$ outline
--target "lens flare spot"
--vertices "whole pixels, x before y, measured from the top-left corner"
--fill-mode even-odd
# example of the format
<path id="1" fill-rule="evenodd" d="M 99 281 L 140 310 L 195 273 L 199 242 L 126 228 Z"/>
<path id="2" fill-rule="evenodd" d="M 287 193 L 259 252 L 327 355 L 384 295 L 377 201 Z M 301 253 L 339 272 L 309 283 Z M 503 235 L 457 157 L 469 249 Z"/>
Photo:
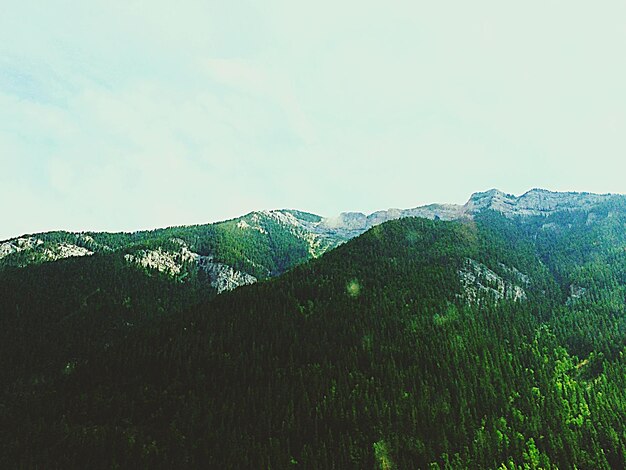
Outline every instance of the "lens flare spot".
<path id="1" fill-rule="evenodd" d="M 346 290 L 349 296 L 354 297 L 356 297 L 360 295 L 361 290 L 361 286 L 358 280 L 354 279 L 350 281 L 349 281 L 346 287 Z"/>

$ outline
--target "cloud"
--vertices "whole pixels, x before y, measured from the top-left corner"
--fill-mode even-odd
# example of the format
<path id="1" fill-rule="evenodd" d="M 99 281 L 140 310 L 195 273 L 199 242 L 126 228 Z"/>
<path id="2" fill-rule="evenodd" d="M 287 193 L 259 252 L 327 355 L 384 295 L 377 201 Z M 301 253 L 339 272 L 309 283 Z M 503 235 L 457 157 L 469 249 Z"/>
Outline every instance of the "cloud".
<path id="1" fill-rule="evenodd" d="M 285 74 L 268 66 L 259 64 L 249 60 L 235 59 L 208 59 L 205 65 L 208 76 L 220 84 L 237 93 L 246 95 L 251 99 L 270 106 L 277 106 L 284 114 L 290 128 L 304 144 L 311 144 L 315 139 L 313 126 L 302 109 L 297 97 L 294 85 L 291 79 Z"/>
<path id="2" fill-rule="evenodd" d="M 626 34 L 621 23 L 626 6 L 610 1 L 600 7 L 574 2 L 566 7 L 535 2 L 515 5 L 491 1 L 460 5 L 418 2 L 322 2 L 303 4 L 282 0 L 227 2 L 190 1 L 174 6 L 170 2 L 137 0 L 120 3 L 51 1 L 44 4 L 27 0 L 4 6 L 0 21 L 0 197 L 5 201 L 19 200 L 0 224 L 0 239 L 44 227 L 83 229 L 131 229 L 216 220 L 263 208 L 296 207 L 330 216 L 342 210 L 372 210 L 388 207 L 407 207 L 426 202 L 463 202 L 473 190 L 495 186 L 512 193 L 535 187 L 625 192 L 621 176 L 626 118 L 625 68 L 618 60 Z"/>

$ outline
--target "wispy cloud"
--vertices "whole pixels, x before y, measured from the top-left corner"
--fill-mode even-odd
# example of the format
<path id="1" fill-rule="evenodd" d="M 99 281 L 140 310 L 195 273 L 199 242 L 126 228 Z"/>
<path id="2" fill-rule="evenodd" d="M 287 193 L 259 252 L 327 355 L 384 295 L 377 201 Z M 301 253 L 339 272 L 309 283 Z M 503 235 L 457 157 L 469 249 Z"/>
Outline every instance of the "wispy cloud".
<path id="1" fill-rule="evenodd" d="M 0 198 L 13 202 L 3 211 L 0 238 L 51 228 L 116 230 L 200 222 L 235 216 L 256 208 L 297 207 L 330 215 L 339 211 L 411 206 L 430 201 L 462 202 L 471 191 L 496 186 L 514 193 L 533 187 L 625 192 L 621 175 L 626 119 L 625 69 L 618 60 L 626 34 L 621 23 L 626 7 L 616 1 L 597 6 L 571 4 L 566 8 L 532 2 L 523 6 L 487 1 L 465 6 L 402 1 L 395 4 L 323 1 L 308 5 L 278 0 L 263 2 L 210 2 L 191 0 L 182 4 L 137 0 L 120 3 L 53 0 L 44 4 L 27 0 L 4 6 L 0 21 Z"/>

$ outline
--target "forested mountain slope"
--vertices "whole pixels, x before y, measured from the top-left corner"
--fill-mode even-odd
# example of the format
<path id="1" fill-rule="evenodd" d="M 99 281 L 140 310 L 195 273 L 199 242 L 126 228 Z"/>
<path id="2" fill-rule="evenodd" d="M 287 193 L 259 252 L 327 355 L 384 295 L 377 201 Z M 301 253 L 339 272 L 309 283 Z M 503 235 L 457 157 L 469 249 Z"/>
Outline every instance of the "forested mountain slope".
<path id="1" fill-rule="evenodd" d="M 9 268 L 0 273 L 0 355 L 3 365 L 0 369 L 0 388 L 10 393 L 13 387 L 21 388 L 36 383 L 45 383 L 62 370 L 68 371 L 85 361 L 90 352 L 105 350 L 133 329 L 162 316 L 174 315 L 214 296 L 203 270 L 188 271 L 189 282 L 183 282 L 165 273 L 128 264 L 120 254 L 112 253 L 63 260 L 29 267 L 25 269 Z"/>
<path id="2" fill-rule="evenodd" d="M 311 233 L 307 227 L 320 221 L 320 217 L 298 211 L 265 211 L 252 213 L 238 219 L 208 225 L 179 227 L 132 233 L 87 233 L 53 232 L 30 235 L 0 243 L 0 355 L 6 364 L 0 371 L 0 387 L 6 386 L 8 391 L 16 382 L 20 388 L 23 382 L 46 382 L 48 376 L 66 367 L 70 369 L 82 361 L 88 352 L 111 346 L 129 331 L 162 316 L 175 315 L 222 292 L 280 274 L 294 266 L 321 254 L 341 242 L 343 238 Z"/>
<path id="3" fill-rule="evenodd" d="M 592 210 L 556 210 L 540 215 L 512 216 L 484 208 L 462 221 L 447 222 L 413 218 L 390 221 L 281 276 L 235 290 L 173 315 L 160 315 L 124 332 L 114 343 L 83 345 L 79 333 L 85 326 L 77 322 L 75 335 L 63 335 L 63 343 L 75 354 L 75 361 L 42 374 L 36 361 L 7 360 L 1 374 L 12 379 L 3 389 L 0 411 L 1 466 L 124 468 L 496 468 L 623 468 L 626 464 L 626 367 L 625 358 L 626 213 L 620 199 L 600 201 Z M 26 319 L 32 312 L 17 308 L 4 321 L 5 331 L 21 331 L 26 323 L 33 337 L 48 335 L 49 325 Z M 47 342 L 33 341 L 18 350 L 26 357 L 42 357 Z"/>
<path id="4" fill-rule="evenodd" d="M 336 217 L 324 217 L 296 210 L 256 211 L 235 219 L 212 224 L 175 227 L 130 233 L 84 232 L 55 232 L 27 235 L 0 243 L 0 270 L 6 266 L 21 267 L 76 257 L 88 257 L 96 253 L 123 253 L 127 262 L 166 272 L 174 276 L 183 275 L 190 268 L 199 267 L 207 273 L 210 286 L 220 292 L 282 274 L 294 266 L 316 257 L 375 226 L 390 220 L 407 217 L 417 217 L 446 220 L 470 220 L 485 210 L 494 210 L 508 217 L 525 223 L 537 217 L 541 219 L 562 213 L 587 217 L 587 223 L 593 224 L 610 214 L 602 208 L 624 206 L 626 199 L 623 195 L 579 193 L 561 193 L 534 189 L 518 197 L 495 190 L 474 193 L 464 205 L 435 204 L 409 209 L 392 209 L 366 214 L 355 212 L 342 213 Z"/>
<path id="5" fill-rule="evenodd" d="M 185 272 L 191 266 L 198 266 L 208 272 L 211 286 L 219 291 L 226 290 L 281 274 L 295 265 L 320 255 L 348 239 L 343 235 L 316 228 L 322 218 L 312 214 L 294 210 L 277 210 L 254 212 L 233 220 L 203 225 L 175 227 L 129 233 L 83 232 L 77 233 L 61 231 L 27 235 L 0 243 L 0 269 L 7 267 L 22 267 L 76 257 L 88 257 L 94 254 L 120 253 L 124 255 L 127 262 L 158 270 L 175 276 Z"/>

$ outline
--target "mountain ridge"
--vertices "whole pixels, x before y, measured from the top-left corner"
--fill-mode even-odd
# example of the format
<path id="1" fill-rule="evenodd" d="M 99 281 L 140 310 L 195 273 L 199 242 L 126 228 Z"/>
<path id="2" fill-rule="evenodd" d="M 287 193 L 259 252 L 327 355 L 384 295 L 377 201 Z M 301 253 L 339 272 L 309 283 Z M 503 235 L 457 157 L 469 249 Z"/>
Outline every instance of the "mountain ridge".
<path id="1" fill-rule="evenodd" d="M 600 194 L 585 192 L 559 192 L 538 188 L 534 188 L 518 196 L 508 194 L 496 189 L 473 193 L 465 204 L 430 204 L 408 209 L 400 209 L 394 208 L 374 212 L 368 215 L 360 212 L 344 212 L 335 217 L 322 219 L 321 224 L 332 230 L 349 235 L 359 232 L 361 233 L 374 226 L 386 221 L 404 217 L 422 217 L 431 219 L 452 220 L 471 218 L 482 210 L 490 209 L 502 213 L 507 217 L 524 216 L 550 215 L 561 210 L 572 210 L 582 203 L 585 209 L 591 210 L 595 207 L 613 199 L 626 201 L 626 196 L 619 194 Z"/>
<path id="2" fill-rule="evenodd" d="M 324 227 L 332 229 L 337 220 L 346 219 L 348 225 L 353 218 L 359 219 L 364 218 L 377 222 L 371 222 L 368 228 L 384 221 L 402 217 L 428 215 L 446 220 L 446 213 L 460 217 L 477 209 L 472 204 L 486 199 L 490 201 L 489 208 L 496 209 L 498 200 L 503 200 L 517 202 L 522 201 L 526 203 L 531 200 L 537 201 L 548 199 L 556 203 L 576 200 L 589 202 L 594 201 L 598 203 L 614 198 L 622 198 L 626 199 L 626 195 L 618 193 L 598 193 L 582 191 L 554 191 L 537 187 L 529 190 L 518 196 L 494 188 L 484 191 L 473 192 L 465 204 L 443 203 L 432 203 L 405 209 L 395 208 L 383 209 L 368 213 L 357 211 L 345 211 L 333 216 L 324 216 L 293 208 L 267 209 L 249 212 L 241 216 L 204 224 L 179 225 L 145 230 L 129 231 L 108 231 L 96 232 L 88 230 L 67 232 L 78 235 L 87 235 L 95 233 L 104 233 L 115 235 L 145 233 L 152 232 L 156 230 L 171 229 L 219 224 L 242 220 L 255 215 L 263 214 L 271 216 L 275 214 L 288 214 L 297 219 L 304 220 L 311 223 L 319 222 Z M 28 238 L 43 234 L 62 232 L 63 230 L 29 233 L 0 240 L 0 247 L 11 241 Z M 0 257 L 4 254 L 0 248 Z M 481 209 L 488 208 L 483 205 Z"/>
<path id="3" fill-rule="evenodd" d="M 506 217 L 530 220 L 536 217 L 544 218 L 562 211 L 588 212 L 588 222 L 593 223 L 602 217 L 594 212 L 604 205 L 614 203 L 626 207 L 626 196 L 615 194 L 599 194 L 584 192 L 558 192 L 534 188 L 518 196 L 508 194 L 496 189 L 473 193 L 465 204 L 430 204 L 407 209 L 392 208 L 367 214 L 360 212 L 343 212 L 331 218 L 295 209 L 284 209 L 253 211 L 239 217 L 210 224 L 170 227 L 148 231 L 126 232 L 51 232 L 27 235 L 0 242 L 0 268 L 4 265 L 25 266 L 29 264 L 117 251 L 124 252 L 126 261 L 176 275 L 182 272 L 184 263 L 195 264 L 212 275 L 211 285 L 220 292 L 278 275 L 309 259 L 315 258 L 376 226 L 388 221 L 408 217 L 420 217 L 433 220 L 471 220 L 483 211 L 490 210 L 501 213 Z M 612 215 L 609 209 L 603 216 Z"/>

